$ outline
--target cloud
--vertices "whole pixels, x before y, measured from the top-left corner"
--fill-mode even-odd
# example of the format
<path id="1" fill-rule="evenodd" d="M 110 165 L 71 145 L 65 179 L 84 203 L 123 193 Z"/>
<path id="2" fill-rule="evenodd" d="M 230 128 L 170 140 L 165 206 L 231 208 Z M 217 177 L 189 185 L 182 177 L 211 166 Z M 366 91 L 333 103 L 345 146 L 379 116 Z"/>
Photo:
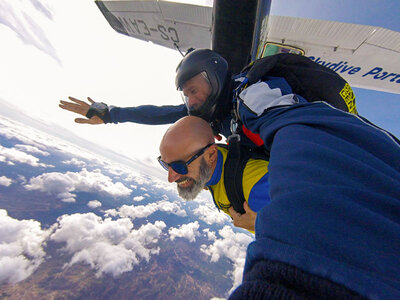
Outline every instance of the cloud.
<path id="1" fill-rule="evenodd" d="M 56 151 L 65 155 L 69 155 L 72 157 L 78 157 L 91 162 L 96 165 L 107 165 L 112 164 L 115 162 L 110 162 L 103 156 L 101 156 L 85 148 L 79 146 L 75 143 L 71 143 L 63 139 L 58 138 L 50 134 L 46 131 L 40 131 L 32 127 L 0 115 L 0 135 L 1 135 L 8 139 L 17 139 L 23 143 L 44 151 L 43 149 Z M 6 161 L 5 157 L 2 158 L 2 154 L 0 149 L 0 161 Z M 75 161 L 79 163 L 79 160 L 69 160 L 73 162 Z M 12 163 L 10 160 L 6 163 Z M 17 150 L 22 152 L 21 150 L 15 149 Z"/>
<path id="2" fill-rule="evenodd" d="M 208 228 L 204 229 L 203 228 L 203 232 L 207 235 L 208 240 L 214 241 L 215 239 L 216 241 L 216 233 L 213 231 L 212 231 Z"/>
<path id="3" fill-rule="evenodd" d="M 133 201 L 138 202 L 143 200 L 144 199 L 146 198 L 143 196 L 135 196 L 133 199 Z"/>
<path id="4" fill-rule="evenodd" d="M 50 42 L 44 29 L 47 22 L 52 19 L 52 13 L 50 9 L 41 4 L 36 0 L 31 0 L 31 6 L 28 0 L 22 1 L 4 1 L 0 2 L 0 24 L 4 25 L 14 32 L 25 44 L 31 45 L 49 55 L 60 63 L 60 61 L 53 46 Z"/>
<path id="5" fill-rule="evenodd" d="M 23 185 L 24 184 L 28 183 L 27 182 L 26 178 L 24 178 L 26 177 L 22 175 L 18 175 L 16 179 L 17 181 L 18 182 Z"/>
<path id="6" fill-rule="evenodd" d="M 25 279 L 33 273 L 44 260 L 45 253 L 42 246 L 44 245 L 49 233 L 47 230 L 42 230 L 39 222 L 32 220 L 19 220 L 9 217 L 6 210 L 0 209 L 0 283 L 6 282 L 11 283 L 15 283 Z"/>
<path id="7" fill-rule="evenodd" d="M 125 180 L 134 182 L 138 185 L 145 185 L 154 184 L 153 179 L 148 176 L 141 174 L 128 174 Z M 132 171 L 129 172 L 132 173 Z"/>
<path id="8" fill-rule="evenodd" d="M 0 156 L 3 158 L 0 160 L 11 165 L 14 165 L 14 161 L 16 163 L 22 163 L 27 164 L 34 167 L 51 167 L 53 166 L 38 162 L 41 161 L 36 157 L 19 150 L 16 148 L 10 148 L 4 147 L 0 144 Z"/>
<path id="9" fill-rule="evenodd" d="M 49 19 L 53 19 L 53 12 L 51 10 L 38 0 L 30 0 L 33 6 L 40 12 Z"/>
<path id="10" fill-rule="evenodd" d="M 133 219 L 138 218 L 143 218 L 147 217 L 157 211 L 161 211 L 183 217 L 187 216 L 186 211 L 182 209 L 178 202 L 171 202 L 162 200 L 158 202 L 152 203 L 145 205 L 140 205 L 136 206 L 134 205 L 124 205 L 117 209 L 111 209 L 106 211 L 107 215 L 124 217 L 128 217 Z"/>
<path id="11" fill-rule="evenodd" d="M 114 197 L 125 196 L 129 196 L 132 191 L 120 182 L 113 183 L 111 178 L 102 174 L 100 170 L 88 171 L 86 169 L 82 169 L 79 173 L 73 172 L 62 173 L 56 172 L 45 173 L 36 177 L 31 178 L 25 186 L 26 190 L 38 190 L 52 194 L 55 194 L 57 198 L 58 198 L 65 202 L 70 202 L 71 198 L 75 198 L 76 194 L 70 193 L 74 191 L 79 192 L 98 192 L 107 194 Z"/>
<path id="12" fill-rule="evenodd" d="M 173 240 L 177 237 L 187 238 L 190 242 L 195 242 L 196 238 L 196 236 L 200 236 L 200 234 L 198 231 L 199 227 L 199 223 L 197 221 L 190 223 L 181 225 L 178 229 L 173 227 L 169 229 L 170 239 Z"/>
<path id="13" fill-rule="evenodd" d="M 6 186 L 7 187 L 11 185 L 13 181 L 11 180 L 13 179 L 8 178 L 5 176 L 0 176 L 0 185 Z"/>
<path id="14" fill-rule="evenodd" d="M 76 194 L 71 193 L 67 192 L 63 192 L 65 193 L 60 193 L 55 196 L 63 202 L 70 203 L 75 203 L 76 201 L 75 196 L 76 198 Z"/>
<path id="15" fill-rule="evenodd" d="M 135 230 L 131 221 L 127 218 L 123 218 L 116 220 L 111 220 L 109 217 L 104 219 L 92 213 L 82 214 L 65 215 L 58 218 L 58 223 L 55 227 L 54 232 L 51 236 L 51 240 L 65 243 L 63 250 L 72 255 L 71 261 L 66 266 L 70 266 L 76 263 L 81 262 L 88 264 L 97 271 L 97 276 L 107 273 L 116 277 L 125 272 L 131 271 L 133 267 L 143 260 L 149 261 L 151 255 L 158 254 L 160 249 L 154 246 L 158 241 L 166 224 L 161 221 L 156 221 L 154 224 L 148 223 Z"/>
<path id="16" fill-rule="evenodd" d="M 102 203 L 100 201 L 96 200 L 91 200 L 93 201 L 89 201 L 87 204 L 87 206 L 94 209 L 95 208 L 101 207 L 102 205 Z"/>
<path id="17" fill-rule="evenodd" d="M 75 158 L 73 158 L 69 160 L 62 161 L 63 164 L 76 166 L 82 168 L 86 166 L 86 163 L 83 161 L 79 160 Z"/>
<path id="18" fill-rule="evenodd" d="M 19 150 L 32 153 L 37 154 L 44 156 L 48 156 L 51 154 L 47 152 L 42 150 L 37 147 L 29 145 L 16 144 L 14 147 Z"/>
<path id="19" fill-rule="evenodd" d="M 241 233 L 235 233 L 230 226 L 225 226 L 219 231 L 219 235 L 223 238 L 219 239 L 216 239 L 213 244 L 208 246 L 203 244 L 201 247 L 201 251 L 210 256 L 212 262 L 217 262 L 223 255 L 233 262 L 233 270 L 231 274 L 234 283 L 232 288 L 230 292 L 240 284 L 242 280 L 242 275 L 244 266 L 247 247 L 249 243 L 253 241 L 253 237 L 249 234 Z"/>
<path id="20" fill-rule="evenodd" d="M 207 206 L 203 205 L 200 206 L 193 210 L 193 213 L 199 217 L 199 219 L 200 219 L 210 225 L 213 224 L 222 224 L 228 221 L 229 220 L 229 216 L 224 213 L 218 211 L 215 207 L 211 208 Z"/>
<path id="21" fill-rule="evenodd" d="M 174 202 L 162 200 L 162 201 L 157 202 L 155 203 L 158 209 L 158 210 L 173 214 L 177 215 L 178 216 L 183 217 L 187 216 L 187 214 L 185 210 L 181 208 L 180 203 L 179 205 L 177 201 Z"/>

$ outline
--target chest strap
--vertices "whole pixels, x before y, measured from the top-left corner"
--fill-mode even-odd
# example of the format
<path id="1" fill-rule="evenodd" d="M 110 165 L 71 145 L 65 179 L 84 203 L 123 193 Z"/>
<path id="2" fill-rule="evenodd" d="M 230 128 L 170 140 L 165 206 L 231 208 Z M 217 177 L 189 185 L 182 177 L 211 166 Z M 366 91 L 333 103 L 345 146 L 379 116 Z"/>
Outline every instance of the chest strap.
<path id="1" fill-rule="evenodd" d="M 224 183 L 228 199 L 234 209 L 239 213 L 244 214 L 245 212 L 243 205 L 245 198 L 243 192 L 243 174 L 245 166 L 250 158 L 267 160 L 267 156 L 262 147 L 253 148 L 242 146 L 240 143 L 240 138 L 238 135 L 229 136 L 228 146 L 225 145 L 228 149 L 227 157 L 224 166 Z"/>

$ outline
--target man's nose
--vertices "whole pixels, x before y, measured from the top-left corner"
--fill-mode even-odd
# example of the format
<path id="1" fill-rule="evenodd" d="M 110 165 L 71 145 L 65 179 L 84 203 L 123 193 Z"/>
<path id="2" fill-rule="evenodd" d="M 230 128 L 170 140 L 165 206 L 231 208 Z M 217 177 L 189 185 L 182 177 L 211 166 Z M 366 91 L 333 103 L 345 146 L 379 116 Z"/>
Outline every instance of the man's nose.
<path id="1" fill-rule="evenodd" d="M 169 166 L 168 173 L 168 180 L 170 183 L 174 182 L 179 179 L 182 175 L 181 175 L 176 172 L 170 167 Z"/>
<path id="2" fill-rule="evenodd" d="M 198 106 L 198 104 L 197 106 L 198 102 L 195 98 L 194 96 L 189 96 L 188 99 L 188 105 L 189 107 L 193 107 Z"/>
<path id="3" fill-rule="evenodd" d="M 205 99 L 203 100 L 204 99 L 199 99 L 199 97 L 195 96 L 189 96 L 188 99 L 188 103 L 189 107 L 192 107 L 196 109 L 200 108 L 205 101 Z"/>

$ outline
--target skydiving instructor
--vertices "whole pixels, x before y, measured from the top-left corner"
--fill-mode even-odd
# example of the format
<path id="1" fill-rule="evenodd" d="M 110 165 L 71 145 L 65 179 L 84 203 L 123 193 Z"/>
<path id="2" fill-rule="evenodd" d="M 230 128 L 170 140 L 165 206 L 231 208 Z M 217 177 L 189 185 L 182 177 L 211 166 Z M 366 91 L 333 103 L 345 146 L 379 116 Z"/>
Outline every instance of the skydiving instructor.
<path id="1" fill-rule="evenodd" d="M 177 66 L 175 82 L 184 99 L 184 104 L 159 106 L 149 105 L 144 105 L 133 107 L 113 107 L 101 102 L 96 102 L 88 98 L 89 103 L 72 97 L 67 101 L 61 100 L 59 106 L 63 109 L 76 113 L 84 117 L 76 118 L 75 122 L 83 124 L 99 124 L 131 122 L 152 125 L 171 124 L 188 114 L 200 117 L 209 122 L 217 138 L 221 139 L 221 135 L 228 137 L 232 134 L 231 129 L 232 110 L 233 106 L 232 102 L 234 90 L 241 85 L 246 75 L 248 82 L 248 86 L 260 80 L 274 81 L 273 85 L 288 94 L 294 93 L 302 96 L 309 101 L 326 101 L 337 108 L 347 111 L 356 112 L 354 98 L 350 87 L 337 73 L 302 56 L 284 53 L 260 59 L 249 65 L 243 73 L 234 76 L 230 73 L 227 61 L 216 52 L 208 49 L 198 49 L 187 53 Z M 238 134 L 241 136 L 241 143 L 250 146 L 263 142 L 258 138 L 245 131 L 239 130 Z"/>

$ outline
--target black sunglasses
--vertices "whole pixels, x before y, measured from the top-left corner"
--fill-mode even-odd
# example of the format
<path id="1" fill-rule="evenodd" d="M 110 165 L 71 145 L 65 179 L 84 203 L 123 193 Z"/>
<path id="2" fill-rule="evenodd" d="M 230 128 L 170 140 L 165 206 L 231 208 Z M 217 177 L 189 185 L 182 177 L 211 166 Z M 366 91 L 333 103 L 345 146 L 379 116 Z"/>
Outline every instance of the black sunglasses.
<path id="1" fill-rule="evenodd" d="M 175 172 L 179 174 L 184 175 L 188 173 L 188 169 L 187 166 L 204 153 L 208 148 L 214 144 L 215 143 L 211 143 L 206 146 L 200 150 L 186 162 L 182 161 L 176 161 L 169 163 L 167 163 L 161 159 L 161 156 L 158 157 L 158 161 L 163 168 L 168 171 L 169 167 L 171 167 Z"/>

